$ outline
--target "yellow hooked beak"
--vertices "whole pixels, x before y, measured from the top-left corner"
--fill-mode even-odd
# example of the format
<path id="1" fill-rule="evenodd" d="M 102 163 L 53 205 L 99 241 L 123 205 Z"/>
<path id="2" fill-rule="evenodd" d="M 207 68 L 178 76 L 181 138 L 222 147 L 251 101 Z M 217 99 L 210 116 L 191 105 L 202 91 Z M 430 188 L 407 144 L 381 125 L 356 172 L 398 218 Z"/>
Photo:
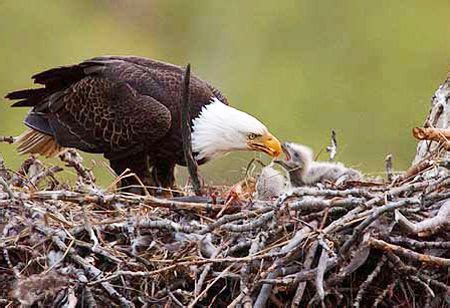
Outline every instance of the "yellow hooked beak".
<path id="1" fill-rule="evenodd" d="M 248 143 L 250 149 L 263 152 L 269 155 L 274 157 L 278 157 L 282 152 L 282 149 L 280 141 L 270 133 L 260 136 L 258 136 L 252 140 L 249 140 Z"/>

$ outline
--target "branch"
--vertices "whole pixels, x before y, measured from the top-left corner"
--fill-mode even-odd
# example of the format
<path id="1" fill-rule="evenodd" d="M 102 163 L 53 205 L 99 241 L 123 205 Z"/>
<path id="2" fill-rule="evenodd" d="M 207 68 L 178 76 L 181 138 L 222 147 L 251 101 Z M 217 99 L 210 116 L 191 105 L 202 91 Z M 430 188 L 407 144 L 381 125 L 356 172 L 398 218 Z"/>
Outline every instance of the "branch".
<path id="1" fill-rule="evenodd" d="M 429 218 L 417 223 L 412 223 L 397 210 L 395 212 L 395 219 L 398 224 L 410 232 L 416 234 L 420 236 L 425 236 L 433 234 L 438 232 L 444 228 L 450 228 L 450 201 L 448 201 L 442 205 L 435 217 Z"/>
<path id="2" fill-rule="evenodd" d="M 326 150 L 329 154 L 329 160 L 333 162 L 337 153 L 338 144 L 337 143 L 336 132 L 333 130 L 332 129 L 331 136 L 331 145 L 329 146 L 327 146 Z"/>
<path id="3" fill-rule="evenodd" d="M 414 127 L 412 131 L 415 138 L 419 140 L 429 140 L 441 142 L 445 142 L 449 140 L 450 138 L 450 130 L 448 129 L 443 129 L 428 127 L 427 128 L 423 127 Z"/>
<path id="4" fill-rule="evenodd" d="M 355 302 L 353 303 L 353 307 L 358 308 L 359 308 L 363 297 L 367 290 L 369 286 L 380 273 L 384 264 L 385 264 L 387 257 L 383 256 L 373 271 L 361 285 L 356 296 Z"/>
<path id="5" fill-rule="evenodd" d="M 446 267 L 450 267 L 450 259 L 443 258 L 419 253 L 396 245 L 390 244 L 381 240 L 378 240 L 374 238 L 370 238 L 368 241 L 369 245 L 373 247 L 384 251 L 393 252 L 413 260 L 416 260 L 421 262 L 433 264 L 439 266 Z"/>
<path id="6" fill-rule="evenodd" d="M 394 178 L 393 169 L 393 165 L 392 158 L 393 158 L 392 154 L 388 154 L 385 159 L 385 165 L 387 177 L 388 182 L 390 183 L 392 182 Z"/>
<path id="7" fill-rule="evenodd" d="M 0 136 L 0 142 L 3 142 L 11 144 L 14 143 L 17 138 L 12 136 Z"/>
<path id="8" fill-rule="evenodd" d="M 363 231 L 372 223 L 379 217 L 386 212 L 405 206 L 413 204 L 420 204 L 420 201 L 416 198 L 408 198 L 410 199 L 405 199 L 401 201 L 395 202 L 390 203 L 384 206 L 378 208 L 361 223 L 355 228 L 352 235 L 343 245 L 340 251 L 341 257 L 345 255 L 349 250 L 354 243 L 363 235 Z"/>

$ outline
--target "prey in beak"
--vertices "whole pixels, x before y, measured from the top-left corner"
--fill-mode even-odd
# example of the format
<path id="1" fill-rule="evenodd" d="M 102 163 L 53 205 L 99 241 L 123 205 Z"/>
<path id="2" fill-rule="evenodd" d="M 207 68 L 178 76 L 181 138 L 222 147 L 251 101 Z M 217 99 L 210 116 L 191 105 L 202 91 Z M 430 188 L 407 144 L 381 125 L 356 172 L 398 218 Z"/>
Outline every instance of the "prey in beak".
<path id="1" fill-rule="evenodd" d="M 263 135 L 250 134 L 247 138 L 247 142 L 249 149 L 263 152 L 273 157 L 278 157 L 282 152 L 282 147 L 280 141 L 270 133 L 267 133 Z"/>

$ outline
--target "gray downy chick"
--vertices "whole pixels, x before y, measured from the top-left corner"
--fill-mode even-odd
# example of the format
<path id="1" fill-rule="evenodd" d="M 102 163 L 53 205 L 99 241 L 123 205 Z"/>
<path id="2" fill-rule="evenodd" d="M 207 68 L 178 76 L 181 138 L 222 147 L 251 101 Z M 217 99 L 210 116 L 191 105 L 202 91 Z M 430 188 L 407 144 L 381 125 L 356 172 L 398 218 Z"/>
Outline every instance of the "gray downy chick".
<path id="1" fill-rule="evenodd" d="M 262 169 L 257 181 L 256 186 L 256 194 L 255 198 L 258 200 L 270 200 L 278 197 L 285 191 L 287 186 L 287 182 L 284 176 L 280 172 L 273 168 L 273 164 L 270 164 Z"/>
<path id="2" fill-rule="evenodd" d="M 362 180 L 362 174 L 358 171 L 354 169 L 345 167 L 342 163 L 322 162 L 314 162 L 312 149 L 303 145 L 286 142 L 281 146 L 286 156 L 286 160 L 276 160 L 275 162 L 281 165 L 288 171 L 290 179 L 291 185 L 295 187 L 307 185 L 313 185 L 317 183 L 323 183 L 330 182 L 336 184 L 351 180 Z"/>

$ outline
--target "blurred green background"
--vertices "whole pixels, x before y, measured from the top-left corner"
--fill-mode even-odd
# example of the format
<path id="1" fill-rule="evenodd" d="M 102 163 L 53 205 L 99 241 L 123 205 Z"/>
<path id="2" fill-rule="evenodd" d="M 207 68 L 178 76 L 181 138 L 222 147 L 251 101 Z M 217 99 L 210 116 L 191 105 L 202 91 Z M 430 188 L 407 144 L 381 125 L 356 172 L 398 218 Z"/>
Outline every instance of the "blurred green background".
<path id="1" fill-rule="evenodd" d="M 415 144 L 410 132 L 412 127 L 423 123 L 431 96 L 447 74 L 450 54 L 449 0 L 419 1 L 300 0 L 294 1 L 153 1 L 119 0 L 87 1 L 34 1 L 2 0 L 0 4 L 0 92 L 2 96 L 11 90 L 30 87 L 32 74 L 55 66 L 74 63 L 93 56 L 112 54 L 145 56 L 181 65 L 191 62 L 194 72 L 222 90 L 233 105 L 258 117 L 282 140 L 290 140 L 310 145 L 317 153 L 329 143 L 330 129 L 336 129 L 340 147 L 338 159 L 373 175 L 384 170 L 384 158 L 388 152 L 394 154 L 395 169 L 403 169 L 409 165 L 415 150 Z M 234 153 L 201 167 L 207 182 L 228 183 L 242 177 L 243 169 L 254 154 Z M 9 103 L 5 99 L 0 105 L 0 135 L 17 135 L 23 131 L 22 119 L 28 110 L 9 108 Z M 17 168 L 23 159 L 15 154 L 13 146 L 0 143 L 0 151 L 9 167 Z M 88 155 L 88 166 L 96 160 L 96 168 L 102 183 L 110 182 L 100 156 Z"/>

